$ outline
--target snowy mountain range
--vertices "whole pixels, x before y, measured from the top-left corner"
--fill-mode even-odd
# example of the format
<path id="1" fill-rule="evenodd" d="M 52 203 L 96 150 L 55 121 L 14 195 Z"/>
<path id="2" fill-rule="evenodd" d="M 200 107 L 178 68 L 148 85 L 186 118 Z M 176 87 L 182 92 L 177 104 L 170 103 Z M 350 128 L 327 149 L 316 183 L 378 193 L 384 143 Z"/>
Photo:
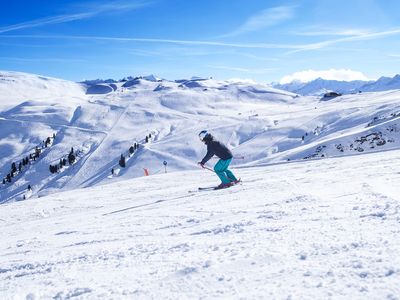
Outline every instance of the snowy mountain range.
<path id="1" fill-rule="evenodd" d="M 266 85 L 237 80 L 231 81 L 197 78 L 170 81 L 152 76 L 129 77 L 124 79 L 78 83 L 30 74 L 0 71 L 0 222 L 2 229 L 0 248 L 0 299 L 176 299 L 180 298 L 361 299 L 397 299 L 400 294 L 399 242 L 400 202 L 398 184 L 400 177 L 400 90 L 342 95 L 325 102 L 316 96 L 302 96 Z M 198 167 L 197 162 L 206 154 L 206 148 L 196 135 L 205 128 L 231 148 L 234 156 L 231 169 L 243 182 L 224 190 L 198 190 L 198 187 L 214 187 L 220 182 L 213 172 Z M 381 80 L 381 86 L 393 86 L 391 80 Z M 213 158 L 207 165 L 211 168 L 217 162 Z"/>
<path id="2" fill-rule="evenodd" d="M 375 81 L 364 81 L 360 80 L 352 81 L 347 81 L 327 80 L 320 78 L 307 82 L 295 81 L 285 84 L 272 84 L 273 87 L 302 95 L 309 95 L 320 96 L 331 91 L 343 94 L 352 94 L 360 92 L 371 92 L 384 91 L 396 89 L 400 89 L 400 75 L 397 75 L 392 78 L 388 77 L 382 77 Z"/>

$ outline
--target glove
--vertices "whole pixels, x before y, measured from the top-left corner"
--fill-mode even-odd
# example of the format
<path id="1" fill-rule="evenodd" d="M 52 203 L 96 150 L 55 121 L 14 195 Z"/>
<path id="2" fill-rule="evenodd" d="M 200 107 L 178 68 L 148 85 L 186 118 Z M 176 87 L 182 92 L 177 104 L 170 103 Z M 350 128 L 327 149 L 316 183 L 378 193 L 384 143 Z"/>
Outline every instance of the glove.
<path id="1" fill-rule="evenodd" d="M 204 164 L 202 162 L 198 162 L 198 166 L 199 165 L 203 168 L 204 168 Z"/>

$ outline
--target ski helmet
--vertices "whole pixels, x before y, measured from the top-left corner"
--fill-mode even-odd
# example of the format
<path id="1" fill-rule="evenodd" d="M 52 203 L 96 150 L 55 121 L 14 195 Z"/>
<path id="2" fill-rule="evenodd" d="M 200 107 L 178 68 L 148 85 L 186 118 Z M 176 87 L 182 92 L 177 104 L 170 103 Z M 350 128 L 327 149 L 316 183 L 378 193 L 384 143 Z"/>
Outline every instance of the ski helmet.
<path id="1" fill-rule="evenodd" d="M 205 130 L 202 131 L 198 134 L 200 135 L 198 135 L 201 141 L 204 141 L 204 138 L 208 135 L 210 134 Z"/>

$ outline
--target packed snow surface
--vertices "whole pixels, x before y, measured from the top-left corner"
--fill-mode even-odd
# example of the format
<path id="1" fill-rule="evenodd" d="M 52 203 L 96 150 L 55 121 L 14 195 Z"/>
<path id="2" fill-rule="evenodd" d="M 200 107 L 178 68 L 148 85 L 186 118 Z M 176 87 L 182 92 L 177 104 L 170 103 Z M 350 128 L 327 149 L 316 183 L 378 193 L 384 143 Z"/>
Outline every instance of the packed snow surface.
<path id="1" fill-rule="evenodd" d="M 25 201 L 1 205 L 0 214 L 2 234 L 0 248 L 0 293 L 2 299 L 68 299 L 76 297 L 84 299 L 194 299 L 213 298 L 236 299 L 397 299 L 400 295 L 400 203 L 398 184 L 400 180 L 400 150 L 347 157 L 233 169 L 236 174 L 243 178 L 243 183 L 227 189 L 215 191 L 197 191 L 197 187 L 210 185 L 216 176 L 206 170 L 169 173 L 133 179 L 92 188 L 74 190 Z"/>
<path id="2" fill-rule="evenodd" d="M 394 90 L 341 96 L 327 101 L 320 101 L 319 97 L 305 97 L 248 81 L 224 81 L 202 78 L 174 81 L 163 80 L 153 76 L 130 78 L 123 82 L 76 83 L 24 73 L 0 72 L 0 216 L 1 233 L 0 256 L 0 299 L 121 299 L 253 298 L 283 299 L 400 299 L 400 293 L 400 204 L 399 200 L 400 158 L 400 90 Z M 220 180 L 209 170 L 198 170 L 197 162 L 206 154 L 206 148 L 196 135 L 205 128 L 233 150 L 232 170 L 244 183 L 222 190 L 198 191 L 198 187 L 216 186 Z M 216 161 L 212 159 L 207 165 L 211 168 Z M 87 93 L 91 85 L 96 94 Z M 69 164 L 71 152 L 75 158 Z"/>

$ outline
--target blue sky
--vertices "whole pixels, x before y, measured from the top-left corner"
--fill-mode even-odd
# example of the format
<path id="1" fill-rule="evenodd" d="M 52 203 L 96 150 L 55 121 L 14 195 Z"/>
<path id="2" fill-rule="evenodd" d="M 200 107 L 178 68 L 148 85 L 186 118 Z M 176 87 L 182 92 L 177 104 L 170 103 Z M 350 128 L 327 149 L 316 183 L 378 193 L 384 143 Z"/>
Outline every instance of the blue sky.
<path id="1" fill-rule="evenodd" d="M 120 78 L 127 76 L 154 74 L 167 79 L 187 78 L 193 76 L 212 77 L 220 79 L 243 78 L 263 82 L 297 79 L 310 79 L 320 76 L 335 79 L 375 79 L 383 75 L 392 76 L 400 72 L 400 0 L 317 0 L 278 1 L 240 0 L 204 0 L 200 1 L 172 0 L 64 1 L 30 1 L 20 0 L 7 3 L 0 11 L 0 70 L 22 71 L 77 81 L 98 78 Z"/>

